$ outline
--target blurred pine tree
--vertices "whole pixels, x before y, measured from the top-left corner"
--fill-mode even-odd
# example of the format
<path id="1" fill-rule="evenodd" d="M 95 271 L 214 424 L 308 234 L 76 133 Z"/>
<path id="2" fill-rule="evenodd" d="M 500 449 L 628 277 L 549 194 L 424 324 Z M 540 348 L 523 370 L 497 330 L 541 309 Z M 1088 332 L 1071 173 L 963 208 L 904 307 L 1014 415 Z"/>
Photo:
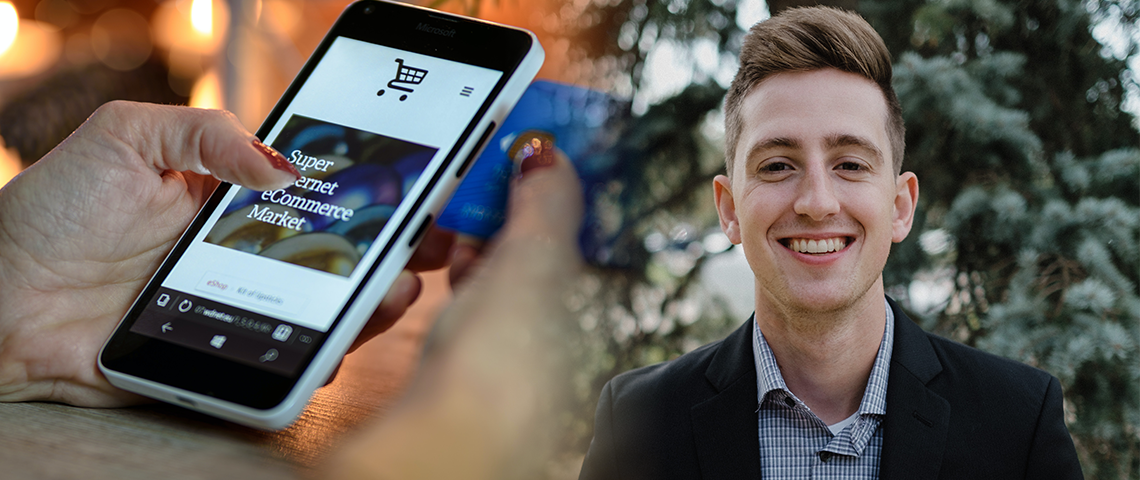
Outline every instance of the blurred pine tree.
<path id="1" fill-rule="evenodd" d="M 991 1 L 976 0 L 921 2 L 889 0 L 863 0 L 859 6 L 896 54 L 896 84 L 908 127 L 906 169 L 917 172 L 922 186 L 917 234 L 893 251 L 885 278 L 903 300 L 917 271 L 938 272 L 951 287 L 947 301 L 925 312 L 925 327 L 965 343 L 1042 368 L 1059 377 L 1065 389 L 1067 419 L 1088 478 L 1123 479 L 1140 476 L 1140 194 L 1140 139 L 1131 116 L 1120 110 L 1125 86 L 1137 80 L 1122 60 L 1109 55 L 1090 33 L 1092 19 L 1120 15 L 1125 41 L 1135 38 L 1140 3 L 1063 0 Z M 950 243 L 948 247 L 924 249 L 919 239 L 933 231 Z M 1133 40 L 1127 54 L 1138 54 Z"/>

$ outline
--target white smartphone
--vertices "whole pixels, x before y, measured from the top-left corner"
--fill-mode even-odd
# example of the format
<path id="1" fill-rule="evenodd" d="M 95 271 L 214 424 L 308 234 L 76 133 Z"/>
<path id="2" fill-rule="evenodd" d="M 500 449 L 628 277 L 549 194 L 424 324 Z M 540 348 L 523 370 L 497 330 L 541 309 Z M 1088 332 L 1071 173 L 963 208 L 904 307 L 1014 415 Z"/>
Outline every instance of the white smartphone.
<path id="1" fill-rule="evenodd" d="M 285 189 L 259 192 L 224 183 L 215 191 L 100 351 L 99 367 L 114 386 L 260 429 L 280 429 L 295 421 L 316 389 L 324 384 L 383 297 L 486 142 L 514 106 L 542 64 L 544 53 L 535 36 L 524 30 L 402 4 L 368 0 L 352 4 L 345 10 L 260 128 L 256 135 L 291 161 L 304 177 Z"/>

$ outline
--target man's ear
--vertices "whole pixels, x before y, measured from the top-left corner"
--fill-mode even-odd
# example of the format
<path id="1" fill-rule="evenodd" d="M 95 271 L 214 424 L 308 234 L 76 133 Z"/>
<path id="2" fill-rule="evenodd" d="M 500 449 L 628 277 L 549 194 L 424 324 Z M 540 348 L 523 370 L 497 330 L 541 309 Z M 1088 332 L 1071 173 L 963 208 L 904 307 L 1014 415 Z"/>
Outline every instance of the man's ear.
<path id="1" fill-rule="evenodd" d="M 911 172 L 903 172 L 896 181 L 896 195 L 894 201 L 894 215 L 892 227 L 892 241 L 897 244 L 906 238 L 912 227 L 919 196 L 919 187 L 916 175 Z"/>
<path id="2" fill-rule="evenodd" d="M 741 244 L 741 238 L 740 227 L 735 208 L 735 202 L 731 190 L 731 182 L 728 177 L 721 175 L 717 175 L 713 180 L 714 198 L 722 230 L 733 244 Z"/>

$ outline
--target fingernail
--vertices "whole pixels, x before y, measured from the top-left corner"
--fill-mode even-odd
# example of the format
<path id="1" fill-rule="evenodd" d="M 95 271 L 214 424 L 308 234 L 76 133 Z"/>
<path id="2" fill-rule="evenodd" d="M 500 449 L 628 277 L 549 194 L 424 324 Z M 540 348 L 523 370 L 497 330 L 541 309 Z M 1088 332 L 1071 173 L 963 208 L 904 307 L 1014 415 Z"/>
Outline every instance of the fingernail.
<path id="1" fill-rule="evenodd" d="M 525 176 L 528 172 L 548 167 L 554 165 L 555 161 L 553 142 L 545 142 L 541 150 L 534 152 L 522 160 L 519 165 L 519 176 Z"/>
<path id="2" fill-rule="evenodd" d="M 539 155 L 534 155 L 524 159 L 520 166 L 520 176 L 524 176 L 531 171 L 548 167 L 554 164 L 554 157 L 550 154 L 541 154 Z"/>
<path id="3" fill-rule="evenodd" d="M 508 158 L 513 160 L 515 171 L 514 176 L 520 178 L 530 171 L 550 166 L 555 163 L 555 137 L 548 132 L 537 130 L 528 130 L 517 136 L 512 145 L 508 150 Z"/>
<path id="4" fill-rule="evenodd" d="M 292 174 L 297 180 L 303 177 L 290 162 L 280 153 L 263 143 L 258 139 L 254 139 L 251 144 L 270 161 L 272 168 Z"/>

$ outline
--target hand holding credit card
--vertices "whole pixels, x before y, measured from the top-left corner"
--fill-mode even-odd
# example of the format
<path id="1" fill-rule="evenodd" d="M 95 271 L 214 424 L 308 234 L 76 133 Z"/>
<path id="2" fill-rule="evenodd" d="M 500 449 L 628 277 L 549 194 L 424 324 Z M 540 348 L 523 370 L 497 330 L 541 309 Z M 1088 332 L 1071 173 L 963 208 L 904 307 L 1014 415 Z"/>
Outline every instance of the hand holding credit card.
<path id="1" fill-rule="evenodd" d="M 532 83 L 478 158 L 437 221 L 437 225 L 480 239 L 488 239 L 503 226 L 510 180 L 518 171 L 523 161 L 542 161 L 543 156 L 553 156 L 553 147 L 560 149 L 572 162 L 582 182 L 586 201 L 585 219 L 579 241 L 584 258 L 590 263 L 605 264 L 609 256 L 610 238 L 616 227 L 604 219 L 621 216 L 606 215 L 601 197 L 611 183 L 623 174 L 621 160 L 611 151 L 629 118 L 629 103 L 598 91 L 575 86 L 540 80 Z"/>

